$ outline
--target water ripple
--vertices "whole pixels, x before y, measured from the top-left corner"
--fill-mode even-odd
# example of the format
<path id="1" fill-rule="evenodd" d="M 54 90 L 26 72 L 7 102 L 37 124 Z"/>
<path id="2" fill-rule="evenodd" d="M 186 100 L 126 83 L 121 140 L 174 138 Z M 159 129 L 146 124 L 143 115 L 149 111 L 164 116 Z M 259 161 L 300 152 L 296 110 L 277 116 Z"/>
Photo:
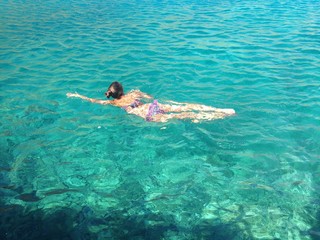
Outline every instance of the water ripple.
<path id="1" fill-rule="evenodd" d="M 58 202 L 63 207 L 90 209 L 100 220 L 88 221 L 80 226 L 82 233 L 93 228 L 100 237 L 113 236 L 128 238 L 136 237 L 127 227 L 126 216 L 144 216 L 146 231 L 153 232 L 155 224 L 169 223 L 158 236 L 195 239 L 195 232 L 180 229 L 201 229 L 197 237 L 212 238 L 212 231 L 222 239 L 227 239 L 225 228 L 240 238 L 300 238 L 311 239 L 319 232 L 318 205 L 319 171 L 320 57 L 319 2 L 315 1 L 201 1 L 83 1 L 67 1 L 27 2 L 0 2 L 1 43 L 0 50 L 0 71 L 1 133 L 0 148 L 6 161 L 0 173 L 5 180 L 0 186 L 1 193 L 8 204 L 15 206 L 34 203 L 23 201 L 29 197 L 42 209 L 55 209 Z M 138 88 L 156 97 L 160 101 L 169 100 L 200 103 L 217 107 L 236 109 L 237 115 L 232 118 L 197 124 L 177 120 L 167 124 L 152 124 L 109 106 L 101 106 L 65 97 L 65 92 L 74 91 L 96 98 L 104 98 L 103 92 L 110 82 L 120 80 L 127 90 Z M 20 225 L 18 221 L 12 224 L 13 229 L 6 225 L 5 232 L 14 232 Z M 127 233 L 115 228 L 119 218 Z M 107 233 L 104 226 L 111 219 L 114 224 Z M 240 231 L 249 236 L 239 236 Z M 52 195 L 49 190 L 58 189 Z M 140 227 L 138 218 L 135 227 Z M 113 212 L 121 214 L 113 217 Z"/>

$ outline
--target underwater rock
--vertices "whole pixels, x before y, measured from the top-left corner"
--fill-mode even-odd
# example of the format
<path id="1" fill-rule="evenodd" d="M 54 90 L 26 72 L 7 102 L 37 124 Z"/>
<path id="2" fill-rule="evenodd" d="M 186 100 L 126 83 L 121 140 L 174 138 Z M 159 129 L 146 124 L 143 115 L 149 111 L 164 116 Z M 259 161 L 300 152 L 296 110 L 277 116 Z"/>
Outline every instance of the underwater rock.
<path id="1" fill-rule="evenodd" d="M 69 178 L 65 180 L 65 184 L 69 187 L 72 188 L 76 188 L 74 187 L 78 188 L 86 186 L 87 184 L 86 178 L 84 176 L 77 174 L 79 175 L 74 175 L 69 177 Z"/>
<path id="2" fill-rule="evenodd" d="M 215 154 L 216 155 L 210 155 L 212 154 L 208 155 L 207 156 L 205 161 L 207 162 L 207 163 L 217 167 L 223 167 L 227 165 L 227 162 L 222 161 L 220 157 L 219 156 Z"/>
<path id="3" fill-rule="evenodd" d="M 222 172 L 225 177 L 230 178 L 234 177 L 234 172 L 232 170 L 228 169 L 224 169 Z"/>
<path id="4" fill-rule="evenodd" d="M 81 224 L 85 222 L 89 222 L 88 221 L 94 214 L 93 210 L 89 207 L 88 206 L 84 206 L 79 213 L 77 217 L 77 221 L 80 225 Z"/>
<path id="5" fill-rule="evenodd" d="M 62 117 L 54 111 L 46 107 L 41 106 L 37 105 L 31 105 L 27 107 L 27 108 L 24 112 L 24 116 L 23 116 L 27 121 L 27 125 L 33 126 L 36 128 L 38 128 L 52 124 L 58 119 Z"/>
<path id="6" fill-rule="evenodd" d="M 92 237 L 92 233 L 90 233 L 89 229 L 90 223 L 93 217 L 94 217 L 94 213 L 92 209 L 90 207 L 86 206 L 85 205 L 77 215 L 75 219 L 76 226 L 72 234 L 74 240 L 75 239 L 88 240 L 93 239 Z"/>

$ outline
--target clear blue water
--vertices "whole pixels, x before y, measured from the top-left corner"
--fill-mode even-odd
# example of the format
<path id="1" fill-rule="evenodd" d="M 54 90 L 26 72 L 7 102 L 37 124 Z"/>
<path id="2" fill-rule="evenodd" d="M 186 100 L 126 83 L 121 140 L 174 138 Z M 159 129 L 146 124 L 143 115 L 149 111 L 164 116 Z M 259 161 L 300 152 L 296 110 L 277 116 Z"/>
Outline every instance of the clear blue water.
<path id="1" fill-rule="evenodd" d="M 279 1 L 246 0 L 214 1 L 209 0 L 147 1 L 84 1 L 4 1 L 0 2 L 0 99 L 1 103 L 0 144 L 0 239 L 320 239 L 320 233 L 320 49 L 320 2 L 315 0 Z M 121 81 L 127 90 L 139 89 L 152 95 L 161 101 L 168 100 L 197 103 L 223 108 L 233 108 L 238 112 L 235 117 L 196 124 L 186 121 L 174 121 L 166 123 L 151 123 L 130 115 L 119 109 L 66 98 L 65 93 L 76 91 L 87 96 L 103 99 L 105 90 L 111 81 Z"/>

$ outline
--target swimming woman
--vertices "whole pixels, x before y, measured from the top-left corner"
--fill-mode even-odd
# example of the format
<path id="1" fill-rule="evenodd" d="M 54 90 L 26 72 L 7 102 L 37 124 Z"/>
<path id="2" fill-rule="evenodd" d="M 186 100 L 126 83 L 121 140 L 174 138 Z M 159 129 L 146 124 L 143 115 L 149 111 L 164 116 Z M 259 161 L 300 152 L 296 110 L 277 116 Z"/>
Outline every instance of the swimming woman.
<path id="1" fill-rule="evenodd" d="M 156 100 L 152 101 L 152 97 L 138 90 L 131 90 L 129 93 L 125 94 L 122 86 L 119 82 L 113 82 L 109 87 L 105 93 L 107 98 L 113 97 L 113 100 L 102 100 L 90 98 L 76 93 L 67 93 L 67 97 L 81 98 L 82 99 L 94 103 L 105 105 L 109 104 L 115 106 L 120 107 L 130 114 L 133 114 L 143 118 L 147 121 L 162 122 L 166 122 L 171 119 L 189 119 L 196 123 L 202 120 L 208 120 L 221 119 L 228 116 L 234 115 L 235 111 L 232 109 L 221 109 L 198 104 L 182 103 L 167 101 L 171 104 L 164 104 L 160 103 Z"/>

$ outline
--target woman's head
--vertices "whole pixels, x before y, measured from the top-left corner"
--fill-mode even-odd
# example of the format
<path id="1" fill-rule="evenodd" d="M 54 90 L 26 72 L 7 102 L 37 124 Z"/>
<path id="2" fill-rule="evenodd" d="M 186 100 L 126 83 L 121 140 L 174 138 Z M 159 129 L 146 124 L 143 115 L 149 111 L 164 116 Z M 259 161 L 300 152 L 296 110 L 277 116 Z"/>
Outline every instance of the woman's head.
<path id="1" fill-rule="evenodd" d="M 116 99 L 120 99 L 124 94 L 123 88 L 121 84 L 118 82 L 113 82 L 109 87 L 105 94 L 107 98 L 110 98 L 110 96 Z"/>

